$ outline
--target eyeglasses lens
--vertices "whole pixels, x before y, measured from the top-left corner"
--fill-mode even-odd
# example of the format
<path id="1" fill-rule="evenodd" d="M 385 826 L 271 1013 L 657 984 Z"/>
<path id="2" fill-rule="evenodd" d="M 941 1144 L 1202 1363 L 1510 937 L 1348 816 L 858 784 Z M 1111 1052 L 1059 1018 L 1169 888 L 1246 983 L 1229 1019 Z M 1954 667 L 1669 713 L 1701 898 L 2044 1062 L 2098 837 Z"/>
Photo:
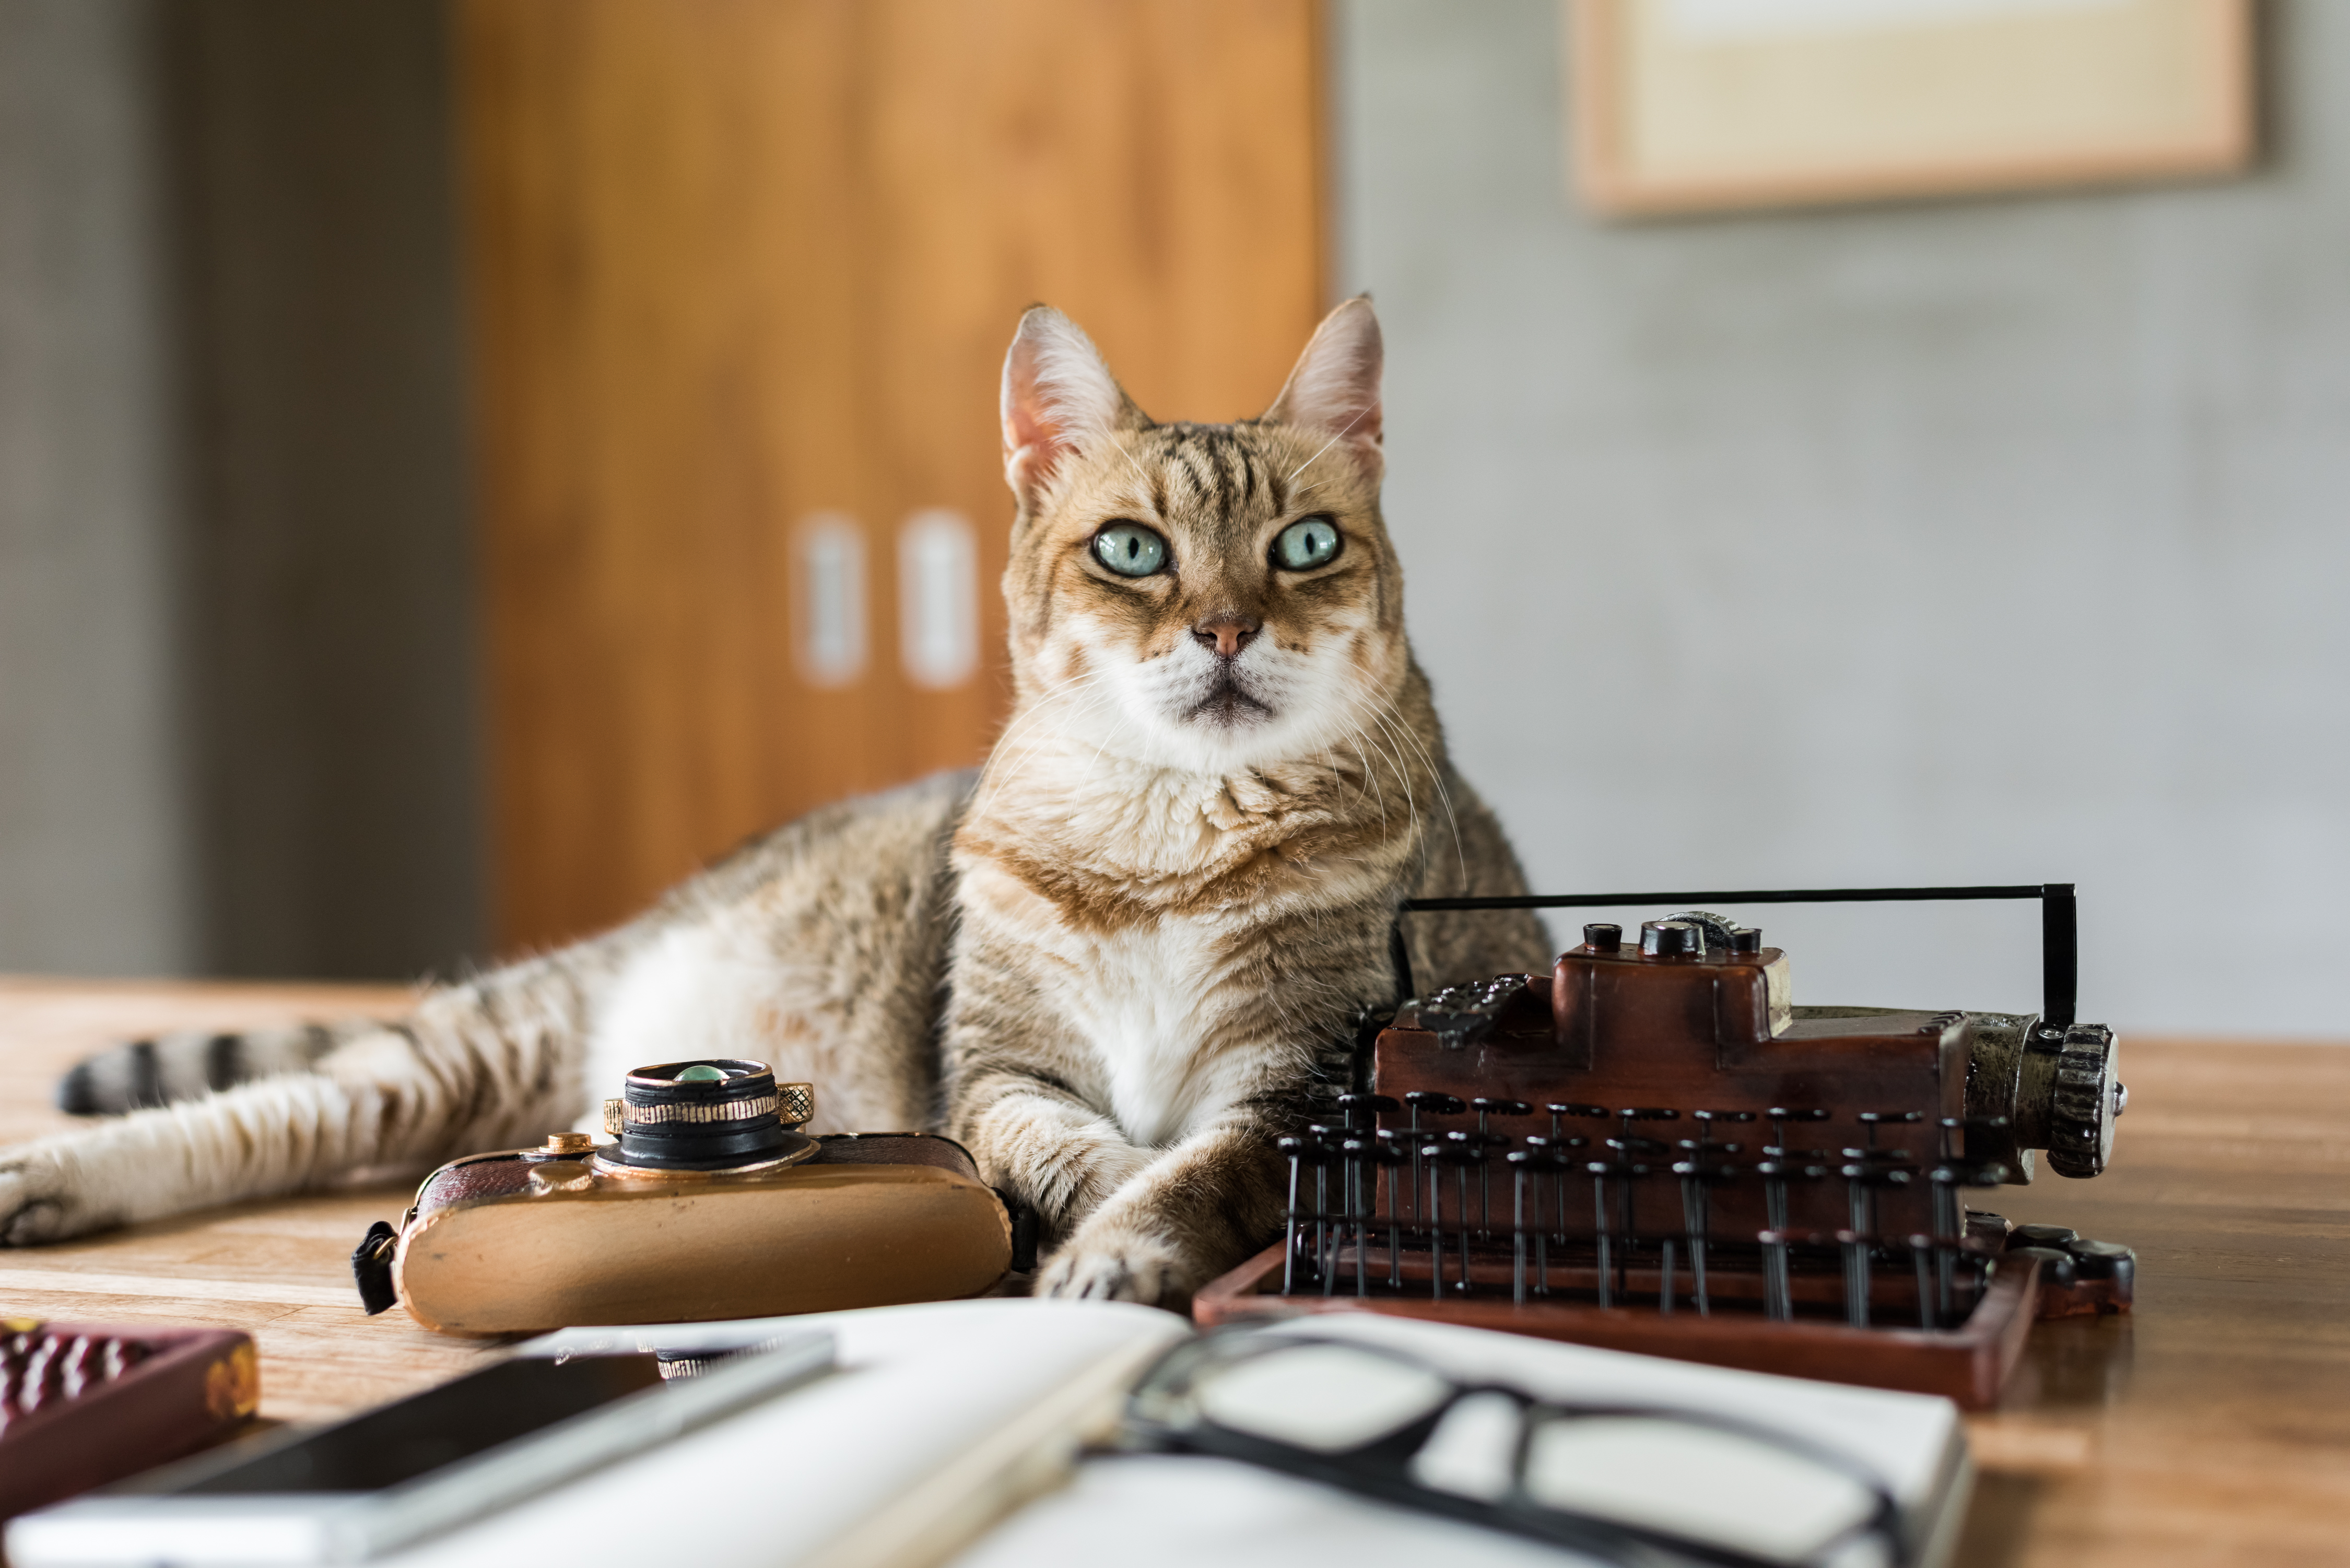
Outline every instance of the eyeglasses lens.
<path id="1" fill-rule="evenodd" d="M 1517 1450 L 1523 1422 L 1523 1406 L 1500 1393 L 1473 1393 L 1463 1397 L 1449 1408 L 1410 1461 L 1411 1479 L 1428 1488 L 1491 1502 L 1504 1499 L 1512 1489 Z"/>
<path id="2" fill-rule="evenodd" d="M 1191 1389 L 1201 1415 L 1225 1429 L 1327 1454 L 1348 1451 L 1373 1443 L 1427 1416 L 1451 1395 L 1450 1384 L 1436 1373 L 1413 1364 L 1338 1345 L 1311 1344 L 1204 1366 L 1196 1376 Z"/>
<path id="3" fill-rule="evenodd" d="M 1529 1499 L 1546 1507 L 1655 1530 L 1786 1562 L 1805 1562 L 1876 1515 L 1876 1500 L 1867 1487 L 1835 1469 L 1757 1439 L 1669 1418 L 1540 1417 L 1527 1441 L 1523 1483 Z M 1856 1564 L 1882 1561 L 1881 1542 L 1857 1538 L 1833 1560 Z"/>

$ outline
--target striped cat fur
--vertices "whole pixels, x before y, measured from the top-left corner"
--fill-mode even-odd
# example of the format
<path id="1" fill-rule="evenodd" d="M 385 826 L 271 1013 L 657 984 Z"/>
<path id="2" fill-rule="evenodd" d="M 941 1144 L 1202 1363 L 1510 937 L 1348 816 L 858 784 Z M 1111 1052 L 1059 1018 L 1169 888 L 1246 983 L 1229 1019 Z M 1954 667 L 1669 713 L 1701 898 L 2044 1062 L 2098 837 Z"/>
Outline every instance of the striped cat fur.
<path id="1" fill-rule="evenodd" d="M 592 1120 L 597 1099 L 633 1064 L 704 1055 L 752 1057 L 819 1085 L 820 1131 L 933 1127 L 964 1142 L 988 1178 L 1037 1209 L 1047 1242 L 1039 1291 L 1175 1305 L 1277 1231 L 1281 1197 L 1271 1141 L 1335 1086 L 1359 1012 L 1396 1000 L 1389 936 L 1406 896 L 1524 890 L 1501 827 L 1450 763 L 1427 684 L 1404 636 L 1401 568 L 1381 519 L 1380 335 L 1367 300 L 1333 311 L 1263 417 L 1223 426 L 1153 422 L 1127 397 L 1077 327 L 1042 306 L 1024 316 L 1005 362 L 1001 418 L 1015 511 L 1006 592 L 1014 712 L 983 768 L 824 808 L 744 847 L 615 931 L 427 992 L 405 1020 L 143 1041 L 81 1064 L 59 1087 L 65 1108 L 107 1117 L 87 1129 L 0 1151 L 0 1240 L 18 1245 L 536 1139 Z M 1547 966 L 1551 950 L 1532 914 L 1414 916 L 1409 958 L 1423 985 Z M 1118 523 L 1149 530 L 1164 558 L 1141 576 L 1114 571 L 1096 538 Z M 1300 567 L 1275 543 L 1305 518 L 1335 530 Z"/>

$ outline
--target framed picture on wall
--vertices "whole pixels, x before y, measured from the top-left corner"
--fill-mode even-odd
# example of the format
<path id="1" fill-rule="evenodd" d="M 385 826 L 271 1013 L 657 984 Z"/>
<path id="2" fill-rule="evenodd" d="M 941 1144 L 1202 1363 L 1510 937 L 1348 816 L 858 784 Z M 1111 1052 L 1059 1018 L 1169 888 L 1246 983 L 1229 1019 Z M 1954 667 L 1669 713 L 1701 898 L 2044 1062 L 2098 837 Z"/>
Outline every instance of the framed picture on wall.
<path id="1" fill-rule="evenodd" d="M 2245 167 L 2255 149 L 2251 0 L 1566 0 L 1571 162 L 1583 199 L 1603 213 L 1635 214 L 1939 195 L 2080 183 L 2213 176 Z"/>

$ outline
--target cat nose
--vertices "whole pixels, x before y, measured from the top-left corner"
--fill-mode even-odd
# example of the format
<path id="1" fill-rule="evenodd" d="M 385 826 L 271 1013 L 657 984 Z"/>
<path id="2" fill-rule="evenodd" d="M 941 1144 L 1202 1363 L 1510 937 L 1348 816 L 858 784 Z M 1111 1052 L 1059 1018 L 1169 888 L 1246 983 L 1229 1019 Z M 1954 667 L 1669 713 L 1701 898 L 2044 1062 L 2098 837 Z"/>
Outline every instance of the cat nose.
<path id="1" fill-rule="evenodd" d="M 1226 615 L 1201 621 L 1192 628 L 1192 636 L 1220 657 L 1229 659 L 1236 656 L 1261 630 L 1262 621 L 1235 616 Z"/>

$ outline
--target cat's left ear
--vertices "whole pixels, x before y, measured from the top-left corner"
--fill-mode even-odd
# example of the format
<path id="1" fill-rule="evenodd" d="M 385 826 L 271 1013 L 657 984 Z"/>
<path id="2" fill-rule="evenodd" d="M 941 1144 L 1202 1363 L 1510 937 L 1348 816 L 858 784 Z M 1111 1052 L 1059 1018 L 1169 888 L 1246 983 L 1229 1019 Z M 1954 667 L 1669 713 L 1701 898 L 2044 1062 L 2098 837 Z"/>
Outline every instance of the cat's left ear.
<path id="1" fill-rule="evenodd" d="M 1317 432 L 1349 452 L 1375 480 L 1383 473 L 1381 380 L 1383 356 L 1381 334 L 1367 296 L 1359 296 L 1340 305 L 1325 318 L 1301 356 L 1279 396 L 1263 417 L 1263 421 Z"/>
<path id="2" fill-rule="evenodd" d="M 1007 481 L 1024 509 L 1032 508 L 1064 461 L 1118 430 L 1146 428 L 1150 421 L 1121 389 L 1087 336 L 1061 312 L 1039 304 L 1024 313 L 1004 361 L 1001 396 L 1001 415 Z"/>

